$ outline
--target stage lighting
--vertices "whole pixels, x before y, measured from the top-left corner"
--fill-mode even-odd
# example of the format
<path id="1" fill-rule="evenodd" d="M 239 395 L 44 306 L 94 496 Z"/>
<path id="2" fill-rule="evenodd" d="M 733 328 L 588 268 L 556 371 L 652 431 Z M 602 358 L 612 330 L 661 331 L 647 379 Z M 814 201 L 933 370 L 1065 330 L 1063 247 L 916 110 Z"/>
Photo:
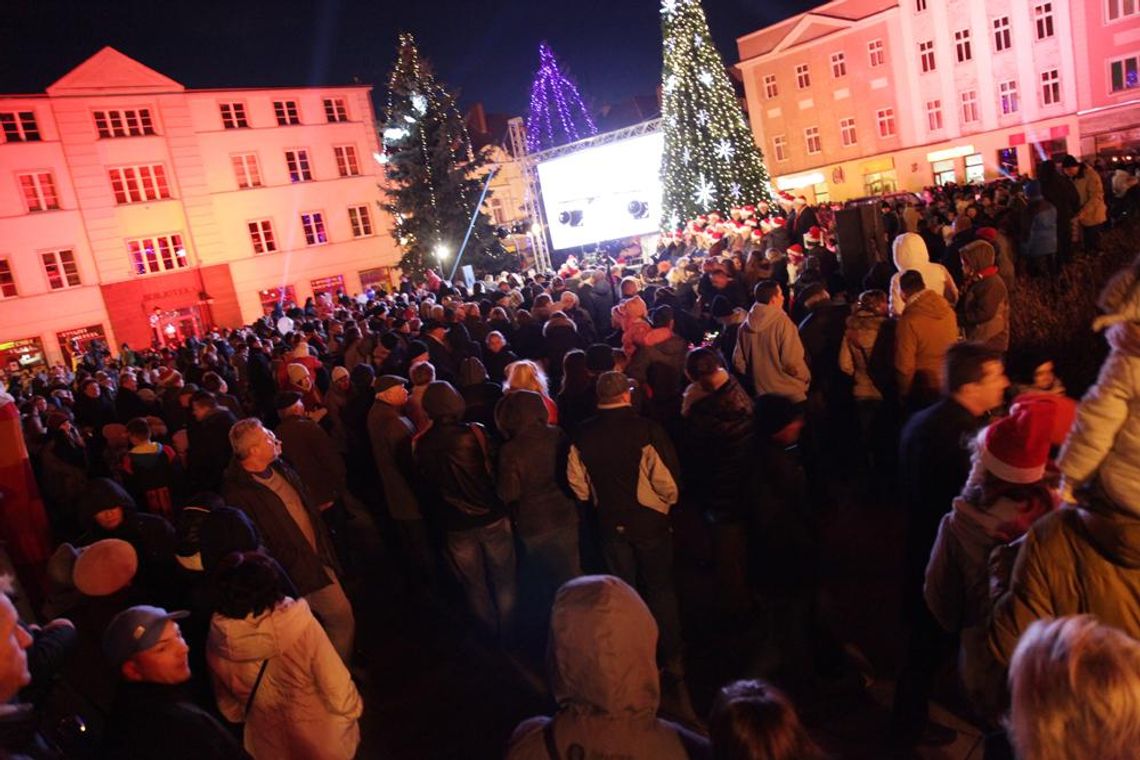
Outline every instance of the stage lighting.
<path id="1" fill-rule="evenodd" d="M 501 239 L 507 238 L 512 232 L 505 226 L 499 226 L 496 230 L 496 236 Z"/>
<path id="2" fill-rule="evenodd" d="M 580 210 L 569 210 L 560 212 L 558 219 L 561 224 L 576 227 L 581 225 L 583 216 L 583 212 Z"/>
<path id="3" fill-rule="evenodd" d="M 649 212 L 649 208 L 648 203 L 638 200 L 632 200 L 627 206 L 628 213 L 636 219 L 643 219 L 647 217 Z"/>

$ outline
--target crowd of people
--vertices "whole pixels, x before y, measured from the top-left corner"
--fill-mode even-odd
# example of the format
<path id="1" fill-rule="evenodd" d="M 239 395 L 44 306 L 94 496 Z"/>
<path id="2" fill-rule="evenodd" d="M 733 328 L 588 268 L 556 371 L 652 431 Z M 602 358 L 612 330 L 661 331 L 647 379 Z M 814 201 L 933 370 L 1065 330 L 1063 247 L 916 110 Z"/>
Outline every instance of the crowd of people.
<path id="1" fill-rule="evenodd" d="M 931 720 L 927 709 L 939 666 L 956 659 L 961 690 L 994 758 L 1008 755 L 1007 736 L 1021 758 L 1126 758 L 1140 742 L 1140 569 L 1140 259 L 1105 286 L 1098 322 L 1112 351 L 1082 403 L 1068 398 L 1050 358 L 1010 347 L 1010 295 L 1021 277 L 1051 270 L 1081 250 L 1093 255 L 1108 212 L 1098 174 L 1086 163 L 1044 162 L 1034 182 L 929 189 L 922 198 L 882 203 L 885 259 L 856 281 L 836 245 L 832 210 L 793 197 L 693 220 L 644 263 L 568 261 L 559 273 L 489 274 L 472 287 L 404 276 L 398 287 L 283 304 L 250 326 L 215 328 L 180 345 L 110 351 L 94 342 L 70 365 L 6 373 L 0 411 L 13 438 L 10 477 L 36 476 L 4 494 L 4 538 L 26 605 L 0 598 L 2 743 L 11 756 L 351 758 L 358 749 L 368 642 L 355 637 L 360 583 L 372 560 L 350 539 L 371 523 L 400 556 L 397 584 L 412 602 L 462 607 L 480 638 L 509 652 L 547 647 L 555 716 L 524 721 L 509 740 L 506 757 L 823 758 L 827 749 L 798 718 L 793 702 L 858 670 L 820 613 L 820 520 L 844 500 L 897 504 L 906 515 L 905 562 L 899 572 L 907 645 L 892 707 L 894 735 L 902 745 L 946 743 L 956 732 Z M 771 654 L 761 672 L 722 688 L 706 721 L 689 697 L 685 629 L 675 575 L 680 509 L 701 519 L 683 526 L 706 536 L 716 580 L 717 626 L 747 630 L 762 618 Z"/>

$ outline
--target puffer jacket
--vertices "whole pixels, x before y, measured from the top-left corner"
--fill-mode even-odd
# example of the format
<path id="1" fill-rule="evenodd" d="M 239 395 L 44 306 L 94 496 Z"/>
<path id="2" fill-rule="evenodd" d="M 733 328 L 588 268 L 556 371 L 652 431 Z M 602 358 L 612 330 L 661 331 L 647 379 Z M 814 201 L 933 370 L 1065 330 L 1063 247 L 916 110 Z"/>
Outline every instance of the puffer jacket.
<path id="1" fill-rule="evenodd" d="M 1125 509 L 1140 515 L 1140 323 L 1123 321 L 1109 328 L 1107 338 L 1112 349 L 1101 369 L 1097 382 L 1087 391 L 1078 408 L 1077 419 L 1059 456 L 1058 467 L 1071 485 L 1081 485 L 1096 476 L 1108 497 Z"/>
<path id="2" fill-rule="evenodd" d="M 497 490 L 501 500 L 514 508 L 515 522 L 518 534 L 525 538 L 541 535 L 557 529 L 578 524 L 578 513 L 565 479 L 565 463 L 569 448 L 567 436 L 561 429 L 548 423 L 548 412 L 542 396 L 536 392 L 520 390 L 509 394 L 504 398 L 496 416 L 502 432 L 508 439 L 500 449 Z"/>
<path id="3" fill-rule="evenodd" d="M 847 318 L 845 336 L 839 347 L 838 364 L 841 371 L 853 377 L 854 384 L 853 395 L 856 400 L 882 400 L 884 391 L 876 383 L 874 361 L 882 329 L 887 322 L 887 318 L 870 311 L 859 310 Z"/>
<path id="4" fill-rule="evenodd" d="M 1058 246 L 1057 228 L 1058 222 L 1058 213 L 1056 207 L 1045 198 L 1038 198 L 1030 203 L 1025 210 L 1022 223 L 1023 233 L 1020 249 L 1021 256 L 1032 258 L 1056 254 Z"/>
<path id="5" fill-rule="evenodd" d="M 583 576 L 567 583 L 558 592 L 551 615 L 550 674 L 552 690 L 560 709 L 553 717 L 530 718 L 517 727 L 508 744 L 507 760 L 549 760 L 546 733 L 551 733 L 560 758 L 573 757 L 573 746 L 585 757 L 620 757 L 632 760 L 684 760 L 709 756 L 707 743 L 678 726 L 657 717 L 660 689 L 655 654 L 658 626 L 645 604 L 632 588 L 613 576 Z"/>
<path id="6" fill-rule="evenodd" d="M 245 723 L 244 748 L 256 759 L 347 760 L 355 756 L 360 736 L 358 721 L 364 705 L 349 673 L 304 599 L 296 600 L 287 597 L 273 609 L 241 620 L 213 615 L 207 646 L 207 656 L 219 709 L 229 721 Z M 244 711 L 263 661 L 267 663 L 248 715 Z"/>
<path id="7" fill-rule="evenodd" d="M 1076 188 L 1080 205 L 1075 218 L 1082 226 L 1096 226 L 1107 222 L 1107 207 L 1104 197 L 1104 184 L 1098 172 L 1086 163 L 1082 163 L 1078 175 L 1072 178 L 1072 183 Z"/>
<path id="8" fill-rule="evenodd" d="M 958 292 L 954 280 L 949 271 L 943 265 L 930 261 L 926 243 L 920 235 L 913 233 L 904 233 L 895 238 L 892 247 L 892 257 L 897 271 L 891 278 L 889 292 L 890 313 L 897 317 L 902 315 L 907 305 L 901 291 L 900 282 L 901 274 L 909 270 L 915 270 L 921 273 L 926 288 L 942 296 L 952 305 L 957 302 Z"/>
<path id="9" fill-rule="evenodd" d="M 909 299 L 905 311 L 897 323 L 895 350 L 895 365 L 898 388 L 901 397 L 920 395 L 936 398 L 941 392 L 944 358 L 948 348 L 958 340 L 958 326 L 954 311 L 943 297 L 928 290 L 924 290 Z"/>
<path id="10" fill-rule="evenodd" d="M 682 450 L 683 479 L 687 492 L 713 516 L 743 516 L 750 503 L 746 496 L 748 481 L 748 460 L 752 447 L 752 400 L 737 380 L 722 369 L 725 382 L 711 393 L 697 383 L 690 384 L 684 392 L 682 433 L 679 444 Z"/>
<path id="11" fill-rule="evenodd" d="M 978 275 L 965 288 L 964 294 L 958 305 L 959 323 L 964 330 L 967 340 L 983 344 L 992 349 L 1002 352 L 1008 351 L 1010 334 L 1009 313 L 1009 298 L 1005 283 L 998 274 L 992 246 L 982 240 L 965 246 L 960 255 Z"/>
<path id="12" fill-rule="evenodd" d="M 1029 531 L 1015 561 L 1009 589 L 996 603 L 989 635 L 990 650 L 1002 665 L 1007 665 L 1023 632 L 1035 620 L 1078 614 L 1093 614 L 1102 622 L 1140 640 L 1140 514 L 1120 507 L 1104 499 L 1091 499 L 1086 507 L 1061 509 L 1038 520 Z"/>
<path id="13" fill-rule="evenodd" d="M 795 325 L 782 309 L 766 304 L 757 303 L 753 305 L 738 333 L 737 342 L 732 359 L 733 367 L 738 374 L 751 377 L 756 396 L 770 393 L 787 397 L 795 403 L 804 401 L 812 377 L 806 363 L 804 347 Z"/>
<path id="14" fill-rule="evenodd" d="M 689 345 L 686 340 L 672 331 L 669 327 L 652 328 L 646 333 L 641 344 L 636 350 L 627 367 L 626 374 L 644 385 L 648 380 L 647 376 L 650 367 L 655 364 L 663 364 L 670 368 L 678 380 L 684 375 L 684 367 Z"/>

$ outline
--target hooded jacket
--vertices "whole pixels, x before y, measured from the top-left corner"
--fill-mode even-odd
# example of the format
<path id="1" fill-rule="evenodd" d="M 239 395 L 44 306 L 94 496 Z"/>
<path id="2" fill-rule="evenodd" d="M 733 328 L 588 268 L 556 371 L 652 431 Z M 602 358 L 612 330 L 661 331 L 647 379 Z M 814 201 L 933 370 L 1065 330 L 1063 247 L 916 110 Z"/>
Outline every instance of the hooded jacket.
<path id="1" fill-rule="evenodd" d="M 854 382 L 853 395 L 856 400 L 881 400 L 886 389 L 879 386 L 887 384 L 876 366 L 876 360 L 882 352 L 885 342 L 891 336 L 883 335 L 883 331 L 888 322 L 887 318 L 871 311 L 859 310 L 847 318 L 845 335 L 839 347 L 838 366 L 841 371 L 852 376 Z"/>
<path id="2" fill-rule="evenodd" d="M 1078 408 L 1076 421 L 1058 458 L 1058 466 L 1065 478 L 1075 486 L 1084 483 L 1096 476 L 1108 497 L 1123 508 L 1140 516 L 1140 325 L 1136 322 L 1123 322 L 1108 328 L 1107 337 L 1112 350 L 1102 367 L 1097 382 L 1087 391 Z"/>
<path id="3" fill-rule="evenodd" d="M 895 238 L 892 248 L 892 256 L 897 272 L 891 277 L 889 295 L 890 312 L 896 316 L 901 316 L 907 307 L 900 285 L 901 274 L 909 270 L 916 270 L 922 274 L 925 287 L 944 297 L 949 303 L 954 304 L 958 297 L 958 290 L 950 273 L 943 265 L 931 262 L 925 242 L 920 235 L 913 233 L 904 233 Z"/>
<path id="4" fill-rule="evenodd" d="M 1071 178 L 1077 192 L 1080 204 L 1075 216 L 1076 220 L 1083 226 L 1097 226 L 1107 221 L 1107 207 L 1104 197 L 1104 187 L 1103 182 L 1098 172 L 1086 163 L 1082 163 L 1078 174 Z"/>
<path id="5" fill-rule="evenodd" d="M 737 342 L 732 358 L 733 366 L 738 374 L 751 377 L 755 395 L 774 394 L 786 397 L 796 403 L 804 401 L 811 378 L 805 359 L 804 347 L 795 325 L 782 309 L 766 304 L 758 303 L 753 305 L 738 333 Z"/>
<path id="6" fill-rule="evenodd" d="M 567 583 L 557 593 L 551 617 L 548 665 L 552 690 L 559 707 L 555 716 L 528 719 L 518 726 L 510 740 L 506 756 L 510 760 L 550 760 L 544 732 L 552 732 L 559 757 L 619 757 L 634 760 L 684 760 L 708 755 L 707 743 L 656 715 L 660 697 L 659 679 L 655 656 L 658 627 L 644 602 L 630 586 L 612 576 L 583 576 Z"/>
<path id="7" fill-rule="evenodd" d="M 708 512 L 720 516 L 742 516 L 749 508 L 749 501 L 746 497 L 748 460 L 752 450 L 753 414 L 752 400 L 736 379 L 721 369 L 727 376 L 720 387 L 710 392 L 696 382 L 686 388 L 683 408 L 684 418 L 679 445 L 683 453 L 684 479 L 687 489 Z"/>
<path id="8" fill-rule="evenodd" d="M 648 312 L 646 304 L 640 296 L 634 296 L 623 301 L 611 310 L 611 323 L 620 330 L 623 350 L 628 357 L 632 357 L 638 345 L 641 345 L 645 336 L 651 329 L 651 325 L 646 319 Z"/>
<path id="9" fill-rule="evenodd" d="M 411 443 L 415 430 L 415 425 L 396 408 L 380 400 L 375 400 L 368 414 L 368 429 L 373 457 L 380 479 L 386 505 L 393 520 L 416 520 L 423 518 L 415 492 L 411 484 L 414 470 Z"/>
<path id="10" fill-rule="evenodd" d="M 982 240 L 963 247 L 960 256 L 977 275 L 965 288 L 965 292 L 958 305 L 960 324 L 964 330 L 966 339 L 1003 353 L 1008 350 L 1010 335 L 1009 312 L 1009 298 L 1005 283 L 998 274 L 993 248 Z"/>
<path id="11" fill-rule="evenodd" d="M 664 364 L 671 368 L 678 378 L 683 377 L 685 362 L 688 350 L 688 342 L 669 327 L 657 327 L 646 332 L 643 342 L 635 351 L 627 367 L 626 374 L 640 383 L 647 384 L 649 368 L 655 364 Z"/>
<path id="12" fill-rule="evenodd" d="M 360 736 L 358 722 L 364 705 L 349 673 L 304 599 L 296 600 L 286 597 L 274 609 L 239 620 L 213 615 L 207 645 L 207 659 L 211 672 L 219 710 L 229 721 L 245 723 L 244 747 L 255 759 L 348 760 L 355 755 Z M 248 716 L 245 708 L 263 661 L 267 663 Z"/>
<path id="13" fill-rule="evenodd" d="M 954 311 L 943 297 L 925 289 L 909 299 L 906 309 L 897 322 L 895 350 L 895 367 L 899 393 L 902 398 L 913 396 L 937 398 L 941 390 L 944 358 L 948 348 L 958 340 L 958 326 Z"/>

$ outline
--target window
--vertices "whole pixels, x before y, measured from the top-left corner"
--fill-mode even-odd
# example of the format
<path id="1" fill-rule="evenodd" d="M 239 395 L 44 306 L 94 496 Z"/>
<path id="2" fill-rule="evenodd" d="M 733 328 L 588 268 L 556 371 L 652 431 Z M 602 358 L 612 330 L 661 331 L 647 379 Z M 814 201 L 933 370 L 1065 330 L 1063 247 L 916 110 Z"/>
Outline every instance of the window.
<path id="1" fill-rule="evenodd" d="M 260 254 L 272 252 L 277 250 L 274 233 L 273 233 L 271 220 L 267 219 L 262 219 L 248 222 L 248 229 L 255 254 Z"/>
<path id="2" fill-rule="evenodd" d="M 962 63 L 972 59 L 972 54 L 970 36 L 970 29 L 964 29 L 955 32 L 955 41 L 957 62 Z"/>
<path id="3" fill-rule="evenodd" d="M 1034 12 L 1036 39 L 1040 40 L 1052 37 L 1054 34 L 1054 26 L 1052 4 L 1051 2 L 1034 5 Z"/>
<path id="4" fill-rule="evenodd" d="M 359 164 L 358 164 L 356 151 L 354 146 L 334 146 L 334 152 L 339 176 L 344 177 L 360 175 Z"/>
<path id="5" fill-rule="evenodd" d="M 127 241 L 128 248 L 135 274 L 142 275 L 184 268 L 188 266 L 188 258 L 180 233 Z"/>
<path id="6" fill-rule="evenodd" d="M 291 100 L 273 102 L 274 110 L 278 125 L 283 126 L 300 124 L 299 113 L 297 103 L 298 102 Z"/>
<path id="7" fill-rule="evenodd" d="M 847 147 L 854 146 L 857 142 L 855 123 L 855 118 L 848 118 L 840 119 L 840 127 L 842 146 Z"/>
<path id="8" fill-rule="evenodd" d="M 845 54 L 842 52 L 832 53 L 830 59 L 833 78 L 843 78 L 847 73 L 845 59 Z"/>
<path id="9" fill-rule="evenodd" d="M 1138 62 L 1140 62 L 1140 53 L 1110 63 L 1111 81 L 1111 92 L 1118 92 L 1135 88 L 1140 84 L 1138 80 Z"/>
<path id="10" fill-rule="evenodd" d="M 920 13 L 927 10 L 927 0 L 916 0 L 916 12 Z"/>
<path id="11" fill-rule="evenodd" d="M 928 128 L 932 131 L 943 128 L 943 122 L 941 104 L 940 98 L 926 102 L 926 108 L 928 119 Z"/>
<path id="12" fill-rule="evenodd" d="M 922 72 L 927 72 L 934 71 L 936 67 L 933 41 L 927 41 L 919 44 L 919 53 L 921 62 Z"/>
<path id="13" fill-rule="evenodd" d="M 1016 113 L 1019 109 L 1017 82 L 1013 79 L 999 83 L 999 87 L 1000 105 L 1002 114 L 1005 115 Z"/>
<path id="14" fill-rule="evenodd" d="M 822 147 L 819 128 L 814 126 L 805 129 L 804 131 L 806 150 L 808 154 L 817 154 L 822 152 Z"/>
<path id="15" fill-rule="evenodd" d="M 0 127 L 3 131 L 5 142 L 25 142 L 40 141 L 41 137 L 37 125 L 34 112 L 30 111 L 0 113 Z"/>
<path id="16" fill-rule="evenodd" d="M 239 102 L 225 103 L 220 104 L 220 109 L 224 129 L 248 128 L 249 124 L 247 119 L 245 105 Z"/>
<path id="17" fill-rule="evenodd" d="M 969 184 L 985 182 L 985 173 L 984 160 L 981 154 L 966 155 L 964 160 L 965 166 L 965 181 Z"/>
<path id="18" fill-rule="evenodd" d="M 787 151 L 787 140 L 785 135 L 779 135 L 773 137 L 773 145 L 775 160 L 778 162 L 782 162 L 788 160 Z"/>
<path id="19" fill-rule="evenodd" d="M 996 52 L 1001 52 L 1011 47 L 1011 42 L 1010 21 L 1008 16 L 1004 16 L 993 19 L 993 23 L 994 47 Z"/>
<path id="20" fill-rule="evenodd" d="M 118 204 L 136 203 L 171 198 L 164 168 L 161 164 L 116 168 L 109 171 L 110 181 Z"/>
<path id="21" fill-rule="evenodd" d="M 868 45 L 869 63 L 871 67 L 877 67 L 885 64 L 885 54 L 883 40 L 872 40 Z"/>
<path id="22" fill-rule="evenodd" d="M 372 224 L 369 209 L 367 205 L 361 205 L 347 208 L 352 229 L 352 233 L 354 238 L 364 237 L 372 235 Z"/>
<path id="23" fill-rule="evenodd" d="M 772 99 L 778 96 L 778 89 L 775 75 L 769 74 L 770 75 L 765 75 L 763 80 L 765 92 L 765 97 L 768 99 Z"/>
<path id="24" fill-rule="evenodd" d="M 876 115 L 879 133 L 881 138 L 891 137 L 895 135 L 895 118 L 893 108 L 878 110 Z"/>
<path id="25" fill-rule="evenodd" d="M 56 290 L 79 286 L 81 282 L 76 262 L 72 250 L 62 250 L 41 253 L 41 260 L 51 289 Z"/>
<path id="26" fill-rule="evenodd" d="M 796 77 L 798 89 L 805 89 L 811 86 L 810 77 L 808 64 L 801 64 L 796 66 Z"/>
<path id="27" fill-rule="evenodd" d="M 319 212 L 310 212 L 301 214 L 301 219 L 307 245 L 311 246 L 316 245 L 323 244 L 328 242 L 323 219 L 323 213 Z"/>
<path id="28" fill-rule="evenodd" d="M 961 93 L 961 105 L 962 121 L 964 124 L 977 122 L 979 119 L 977 97 L 977 92 L 974 90 L 969 90 Z"/>
<path id="29" fill-rule="evenodd" d="M 18 293 L 10 265 L 8 259 L 0 259 L 0 298 L 7 298 L 16 297 Z"/>
<path id="30" fill-rule="evenodd" d="M 231 159 L 239 189 L 253 188 L 262 186 L 262 182 L 256 153 L 234 154 Z"/>
<path id="31" fill-rule="evenodd" d="M 26 207 L 29 212 L 59 209 L 59 202 L 52 175 L 48 172 L 39 172 L 35 173 L 22 174 L 18 177 L 24 196 Z"/>
<path id="32" fill-rule="evenodd" d="M 291 182 L 312 181 L 312 175 L 307 150 L 299 149 L 295 150 L 286 151 L 285 155 L 289 174 Z"/>
<path id="33" fill-rule="evenodd" d="M 1052 105 L 1059 104 L 1061 99 L 1060 94 L 1059 70 L 1055 69 L 1041 73 L 1042 97 L 1042 105 Z"/>
<path id="34" fill-rule="evenodd" d="M 1140 3 L 1136 0 L 1107 0 L 1107 17 L 1109 21 L 1115 21 L 1121 18 L 1140 14 Z"/>
<path id="35" fill-rule="evenodd" d="M 343 98 L 324 98 L 323 103 L 327 120 L 329 123 L 344 122 L 348 121 L 347 109 Z"/>
<path id="36" fill-rule="evenodd" d="M 145 108 L 138 109 L 95 111 L 94 118 L 99 138 L 109 138 L 132 137 L 156 134 L 149 109 Z"/>

